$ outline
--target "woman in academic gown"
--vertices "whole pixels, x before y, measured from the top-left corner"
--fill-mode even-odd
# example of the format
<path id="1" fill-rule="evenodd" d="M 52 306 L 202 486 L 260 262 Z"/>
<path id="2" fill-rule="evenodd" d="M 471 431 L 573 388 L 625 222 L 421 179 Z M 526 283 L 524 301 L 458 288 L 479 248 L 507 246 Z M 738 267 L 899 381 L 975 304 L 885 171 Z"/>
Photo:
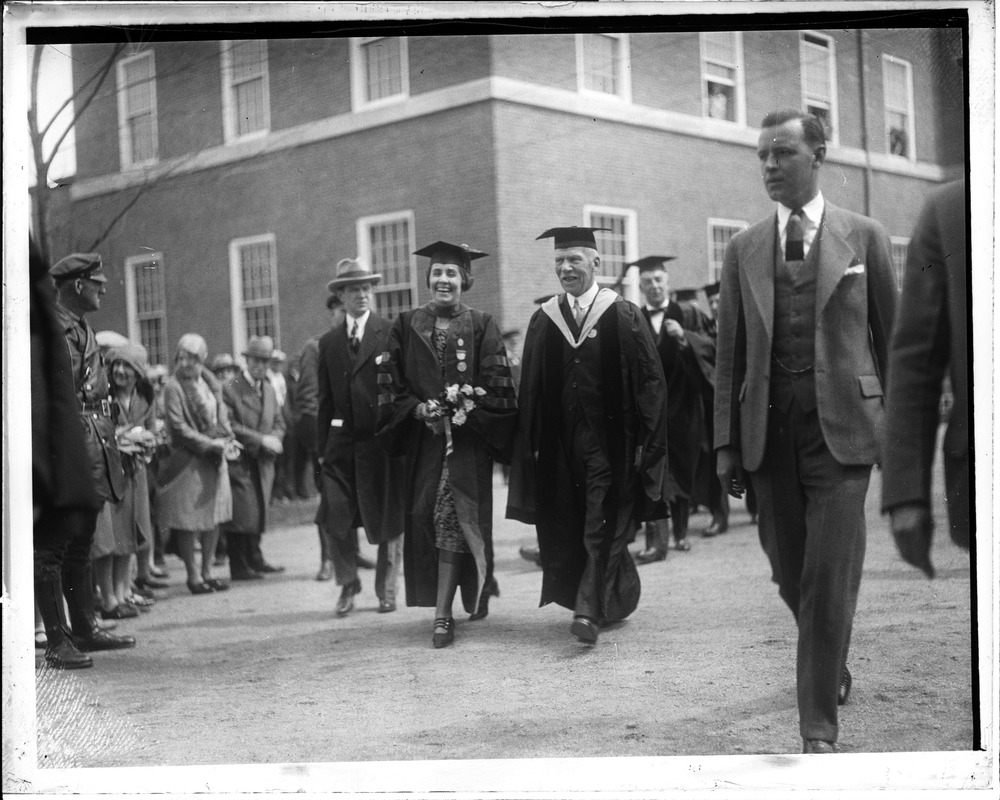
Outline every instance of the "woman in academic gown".
<path id="1" fill-rule="evenodd" d="M 380 358 L 379 435 L 390 451 L 407 454 L 406 517 L 404 544 L 404 570 L 407 605 L 435 607 L 433 645 L 442 648 L 454 639 L 453 599 L 460 586 L 463 605 L 473 621 L 487 616 L 489 597 L 500 595 L 493 573 L 492 486 L 494 461 L 507 462 L 516 423 L 516 405 L 514 385 L 500 331 L 490 315 L 465 306 L 460 298 L 472 285 L 471 261 L 487 255 L 464 246 L 438 242 L 415 252 L 431 259 L 426 281 L 432 296 L 428 305 L 401 314 L 394 322 L 386 351 Z M 447 424 L 433 409 L 448 387 L 465 387 L 473 407 Z"/>

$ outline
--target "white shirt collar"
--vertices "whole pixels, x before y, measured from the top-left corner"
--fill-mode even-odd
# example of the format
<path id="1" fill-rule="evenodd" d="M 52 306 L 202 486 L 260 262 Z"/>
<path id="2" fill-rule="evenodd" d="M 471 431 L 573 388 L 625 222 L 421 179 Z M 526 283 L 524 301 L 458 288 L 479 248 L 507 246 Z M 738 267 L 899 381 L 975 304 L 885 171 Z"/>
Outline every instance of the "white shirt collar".
<path id="1" fill-rule="evenodd" d="M 349 337 L 351 332 L 352 328 L 355 323 L 357 324 L 357 335 L 359 339 L 363 338 L 366 325 L 371 313 L 370 309 L 358 318 L 355 318 L 349 314 L 346 317 L 346 329 Z"/>
<path id="2" fill-rule="evenodd" d="M 569 296 L 570 304 L 572 310 L 578 304 L 585 309 L 589 309 L 598 294 L 600 287 L 596 280 L 592 286 L 586 291 L 578 297 Z"/>
<path id="3" fill-rule="evenodd" d="M 802 207 L 803 215 L 803 228 L 815 230 L 818 226 L 819 222 L 822 218 L 825 202 L 821 191 L 818 191 L 815 197 Z M 779 230 L 783 235 L 793 210 L 783 204 L 779 203 L 777 209 L 779 224 Z"/>

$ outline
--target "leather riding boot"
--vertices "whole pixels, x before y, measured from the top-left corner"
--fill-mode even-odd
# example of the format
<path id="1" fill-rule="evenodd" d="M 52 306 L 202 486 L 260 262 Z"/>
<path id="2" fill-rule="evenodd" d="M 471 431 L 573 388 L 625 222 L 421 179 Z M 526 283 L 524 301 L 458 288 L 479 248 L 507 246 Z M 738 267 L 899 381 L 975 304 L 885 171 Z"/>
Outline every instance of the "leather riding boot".
<path id="1" fill-rule="evenodd" d="M 47 644 L 45 655 L 46 662 L 51 666 L 58 669 L 75 669 L 92 667 L 93 663 L 91 657 L 79 651 L 73 641 L 66 618 L 60 577 L 45 576 L 35 578 L 35 599 L 46 630 Z"/>
<path id="2" fill-rule="evenodd" d="M 94 609 L 92 573 L 91 566 L 73 567 L 65 573 L 64 584 L 73 638 L 78 649 L 84 652 L 133 648 L 137 642 L 132 636 L 117 636 L 104 630 L 98 625 Z"/>

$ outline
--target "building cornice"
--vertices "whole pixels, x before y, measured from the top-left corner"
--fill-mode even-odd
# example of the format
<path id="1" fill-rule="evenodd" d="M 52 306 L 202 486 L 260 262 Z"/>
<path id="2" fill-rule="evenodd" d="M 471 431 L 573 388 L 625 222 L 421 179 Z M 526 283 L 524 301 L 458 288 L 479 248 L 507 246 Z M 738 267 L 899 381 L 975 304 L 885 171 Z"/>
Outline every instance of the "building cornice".
<path id="1" fill-rule="evenodd" d="M 614 97 L 604 98 L 502 77 L 491 77 L 408 97 L 396 103 L 339 115 L 272 132 L 252 140 L 219 145 L 142 168 L 77 180 L 70 188 L 70 196 L 74 201 L 130 189 L 167 178 L 204 171 L 295 148 L 482 102 L 504 102 L 573 115 L 752 148 L 756 147 L 759 129 L 626 102 Z M 826 161 L 852 167 L 869 167 L 880 172 L 938 182 L 945 180 L 949 172 L 940 165 L 927 162 L 911 162 L 889 154 L 867 153 L 862 149 L 830 145 Z"/>

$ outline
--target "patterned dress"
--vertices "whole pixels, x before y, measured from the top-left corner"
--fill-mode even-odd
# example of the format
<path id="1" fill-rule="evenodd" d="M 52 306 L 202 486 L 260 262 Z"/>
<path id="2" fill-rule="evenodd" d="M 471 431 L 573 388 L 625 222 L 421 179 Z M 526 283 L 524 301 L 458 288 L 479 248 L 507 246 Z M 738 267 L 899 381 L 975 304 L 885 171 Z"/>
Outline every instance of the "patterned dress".
<path id="1" fill-rule="evenodd" d="M 447 460 L 443 459 L 441 478 L 438 485 L 434 511 L 434 523 L 436 538 L 436 546 L 441 549 L 459 553 L 471 552 L 460 524 L 450 483 Z M 443 376 L 445 371 L 445 353 L 448 329 L 435 328 L 433 334 L 434 345 Z"/>

